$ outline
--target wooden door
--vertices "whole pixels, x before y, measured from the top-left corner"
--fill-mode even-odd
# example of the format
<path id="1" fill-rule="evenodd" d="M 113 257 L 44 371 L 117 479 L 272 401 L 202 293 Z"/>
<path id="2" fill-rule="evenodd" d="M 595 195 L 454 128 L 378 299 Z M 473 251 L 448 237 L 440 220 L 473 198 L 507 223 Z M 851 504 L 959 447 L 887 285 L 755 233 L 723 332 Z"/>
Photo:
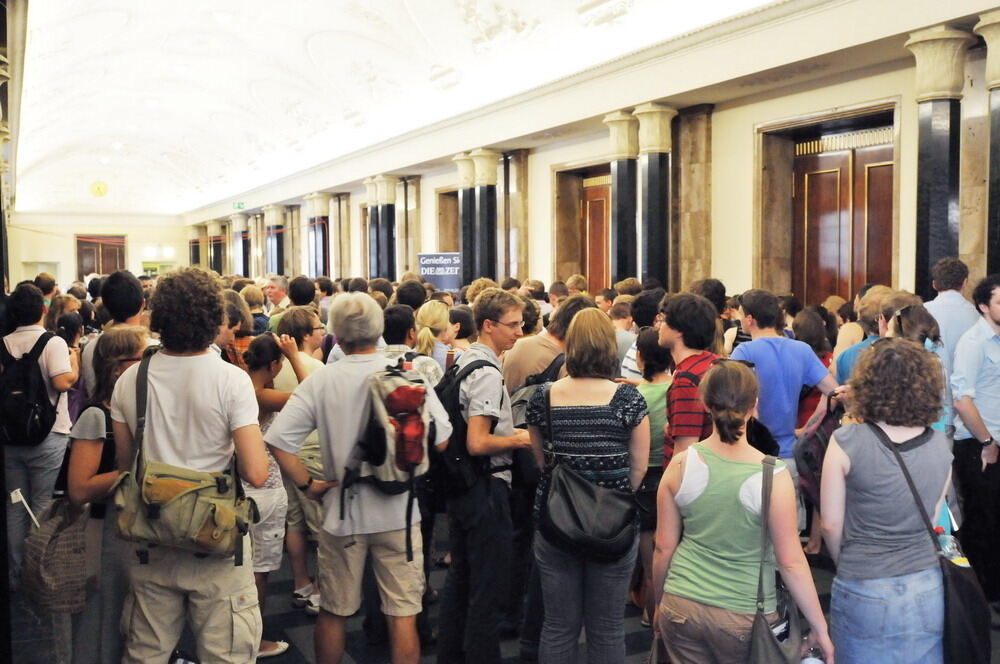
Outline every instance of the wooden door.
<path id="1" fill-rule="evenodd" d="M 87 274 L 96 273 L 106 275 L 119 270 L 125 269 L 125 236 L 93 235 L 91 236 L 76 236 L 77 252 L 77 279 L 82 281 Z"/>
<path id="2" fill-rule="evenodd" d="M 611 188 L 609 184 L 600 184 L 592 186 L 583 186 L 583 210 L 582 229 L 584 241 L 584 271 L 588 280 L 589 292 L 593 294 L 610 286 L 610 240 L 611 234 L 610 221 Z"/>
<path id="3" fill-rule="evenodd" d="M 794 157 L 793 173 L 792 287 L 795 294 L 807 305 L 821 303 L 828 295 L 835 294 L 849 300 L 862 285 L 869 282 L 891 284 L 893 240 L 892 228 L 893 208 L 893 146 L 880 145 Z"/>

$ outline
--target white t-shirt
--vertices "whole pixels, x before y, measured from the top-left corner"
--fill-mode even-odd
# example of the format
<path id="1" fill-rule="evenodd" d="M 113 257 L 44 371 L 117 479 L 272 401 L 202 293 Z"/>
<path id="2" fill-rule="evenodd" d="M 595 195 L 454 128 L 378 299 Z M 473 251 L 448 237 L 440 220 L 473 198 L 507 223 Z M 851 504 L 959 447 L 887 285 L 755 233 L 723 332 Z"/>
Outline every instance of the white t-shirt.
<path id="1" fill-rule="evenodd" d="M 160 352 L 152 357 L 149 366 L 144 450 L 146 458 L 199 471 L 220 472 L 229 466 L 234 450 L 231 432 L 245 426 L 258 424 L 258 407 L 252 382 L 248 374 L 239 368 L 222 360 L 218 354 L 209 352 L 194 356 L 173 356 Z M 138 362 L 125 371 L 116 383 L 111 402 L 111 414 L 114 421 L 126 423 L 134 436 L 136 424 L 136 379 L 139 366 Z"/>
<path id="2" fill-rule="evenodd" d="M 56 405 L 56 418 L 51 432 L 68 435 L 72 429 L 68 409 L 67 394 L 56 391 L 52 386 L 51 378 L 72 372 L 67 343 L 60 337 L 56 336 L 49 340 L 40 356 L 39 361 L 50 401 Z M 3 341 L 9 353 L 16 359 L 30 352 L 37 340 L 45 331 L 44 327 L 36 325 L 18 327 L 11 333 L 3 337 Z"/>
<path id="3" fill-rule="evenodd" d="M 283 451 L 296 454 L 307 435 L 314 429 L 318 430 L 326 479 L 342 479 L 345 469 L 369 416 L 370 398 L 367 382 L 369 376 L 386 368 L 391 362 L 381 353 L 349 354 L 333 365 L 326 366 L 311 375 L 297 387 L 284 407 L 277 415 L 265 435 L 266 442 Z M 382 493 L 367 483 L 358 483 L 348 490 L 344 520 L 340 519 L 341 487 L 332 487 L 324 496 L 324 530 L 336 536 L 385 532 L 403 529 L 407 524 L 407 494 L 389 495 Z M 447 414 L 433 390 L 427 390 L 427 405 L 436 430 L 435 444 L 449 438 L 452 429 Z M 414 510 L 413 523 L 419 522 L 419 512 Z"/>

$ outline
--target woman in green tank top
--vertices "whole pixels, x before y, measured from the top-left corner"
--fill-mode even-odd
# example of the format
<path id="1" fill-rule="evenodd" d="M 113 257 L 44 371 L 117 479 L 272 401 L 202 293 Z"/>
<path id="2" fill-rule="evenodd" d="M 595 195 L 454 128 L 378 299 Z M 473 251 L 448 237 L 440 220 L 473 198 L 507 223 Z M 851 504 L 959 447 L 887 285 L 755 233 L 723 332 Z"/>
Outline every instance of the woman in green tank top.
<path id="1" fill-rule="evenodd" d="M 748 444 L 745 423 L 756 407 L 758 392 L 757 377 L 745 363 L 719 359 L 700 384 L 700 395 L 713 420 L 713 435 L 672 458 L 659 487 L 653 577 L 659 610 L 656 626 L 674 664 L 737 664 L 748 659 L 760 559 L 760 513 L 763 455 Z M 769 516 L 771 544 L 765 554 L 765 609 L 775 621 L 774 569 L 777 564 L 785 584 L 812 628 L 808 643 L 821 648 L 825 662 L 833 663 L 833 646 L 798 535 L 795 490 L 787 469 L 780 462 L 776 464 Z"/>

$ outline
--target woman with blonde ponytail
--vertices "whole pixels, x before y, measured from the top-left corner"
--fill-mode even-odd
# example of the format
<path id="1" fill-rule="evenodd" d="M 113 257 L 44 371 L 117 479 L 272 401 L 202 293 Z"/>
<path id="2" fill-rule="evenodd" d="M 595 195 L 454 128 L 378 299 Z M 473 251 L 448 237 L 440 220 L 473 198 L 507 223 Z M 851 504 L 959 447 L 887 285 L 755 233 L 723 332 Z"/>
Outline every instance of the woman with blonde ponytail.
<path id="1" fill-rule="evenodd" d="M 699 385 L 700 396 L 713 422 L 713 434 L 673 457 L 661 481 L 657 497 L 657 525 L 653 563 L 653 586 L 659 611 L 654 625 L 674 664 L 701 664 L 705 662 L 745 662 L 749 658 L 751 629 L 755 615 L 760 553 L 763 454 L 748 444 L 746 422 L 756 409 L 759 389 L 757 377 L 747 362 L 717 359 Z M 820 648 L 825 662 L 834 662 L 833 647 L 797 531 L 797 511 L 794 486 L 785 464 L 776 459 L 768 520 L 770 540 L 765 556 L 764 587 L 766 616 L 773 623 L 778 621 L 774 581 L 776 568 L 810 626 L 809 644 Z"/>
<path id="2" fill-rule="evenodd" d="M 433 300 L 423 304 L 417 311 L 415 317 L 418 333 L 415 348 L 417 353 L 431 357 L 438 362 L 444 372 L 447 368 L 446 365 L 449 346 L 455 339 L 460 324 L 451 322 L 448 306 L 442 302 Z"/>

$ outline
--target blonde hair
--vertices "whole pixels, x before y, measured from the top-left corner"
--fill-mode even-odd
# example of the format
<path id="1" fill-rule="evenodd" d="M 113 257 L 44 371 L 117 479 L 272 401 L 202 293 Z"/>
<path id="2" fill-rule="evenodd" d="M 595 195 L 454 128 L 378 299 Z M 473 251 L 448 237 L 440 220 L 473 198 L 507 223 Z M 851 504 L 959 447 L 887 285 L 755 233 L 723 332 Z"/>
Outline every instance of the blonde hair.
<path id="1" fill-rule="evenodd" d="M 437 336 L 451 325 L 449 309 L 447 305 L 439 301 L 430 301 L 422 305 L 417 311 L 415 320 L 418 331 L 415 347 L 415 351 L 422 355 L 432 356 Z"/>
<path id="2" fill-rule="evenodd" d="M 566 279 L 565 284 L 568 288 L 570 288 L 578 290 L 586 293 L 588 286 L 587 278 L 581 274 L 574 274 Z"/>
<path id="3" fill-rule="evenodd" d="M 239 291 L 240 294 L 246 302 L 249 308 L 253 309 L 258 308 L 262 308 L 264 303 L 264 296 L 261 288 L 255 285 L 248 285 Z"/>
<path id="4" fill-rule="evenodd" d="M 44 326 L 47 330 L 54 332 L 58 326 L 58 319 L 62 314 L 67 312 L 67 305 L 74 303 L 78 305 L 76 310 L 80 310 L 79 301 L 75 296 L 59 294 L 53 297 L 51 301 L 45 317 Z"/>
<path id="5" fill-rule="evenodd" d="M 572 377 L 596 377 L 612 379 L 618 375 L 620 368 L 617 359 L 617 345 L 614 327 L 609 317 L 596 307 L 589 307 L 578 312 L 573 317 L 564 338 L 567 373 Z"/>
<path id="6" fill-rule="evenodd" d="M 132 326 L 119 325 L 108 329 L 92 343 L 96 344 L 93 359 L 95 385 L 91 387 L 92 399 L 95 403 L 104 403 L 110 400 L 117 379 L 114 373 L 121 359 L 141 356 L 148 343 L 149 331 L 146 327 L 136 325 Z"/>

